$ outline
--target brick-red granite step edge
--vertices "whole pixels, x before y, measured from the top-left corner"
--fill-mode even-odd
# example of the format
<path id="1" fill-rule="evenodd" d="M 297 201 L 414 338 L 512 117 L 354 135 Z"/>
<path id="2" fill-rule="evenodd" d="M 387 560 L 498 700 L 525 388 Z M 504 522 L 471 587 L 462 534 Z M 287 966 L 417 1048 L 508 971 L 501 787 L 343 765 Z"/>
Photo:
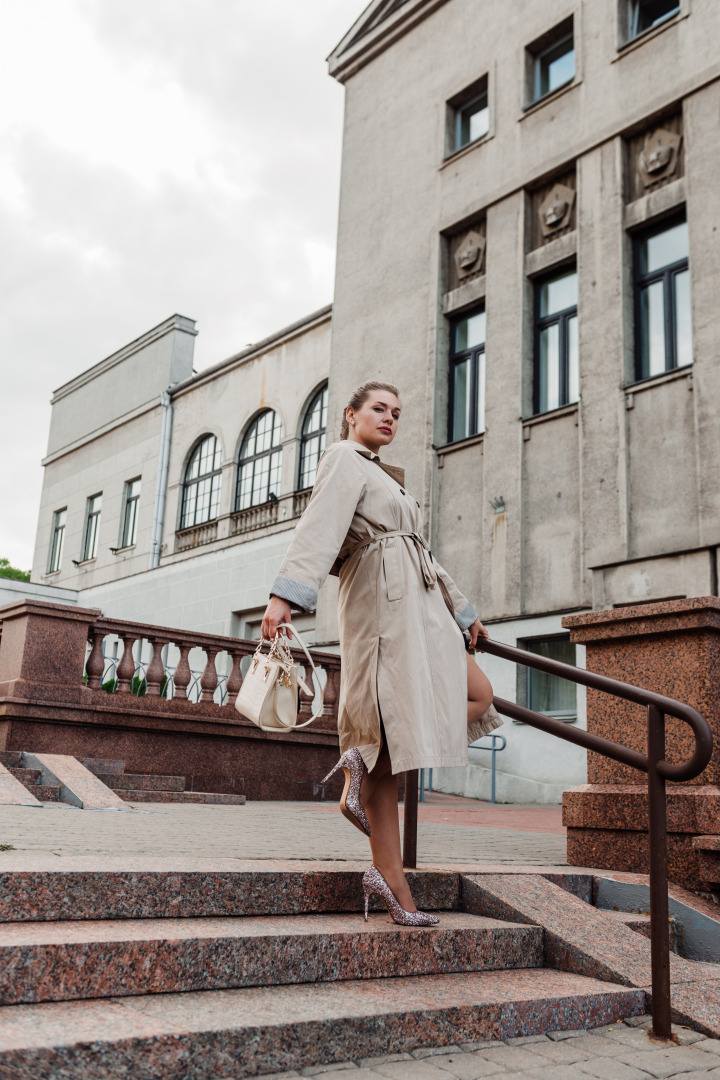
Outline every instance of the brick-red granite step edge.
<path id="1" fill-rule="evenodd" d="M 18 751 L 0 751 L 0 763 L 10 770 L 22 767 L 22 752 Z"/>
<path id="2" fill-rule="evenodd" d="M 373 914 L 367 925 L 360 914 L 176 920 L 138 920 L 115 922 L 8 924 L 0 927 L 0 1005 L 185 992 L 216 989 L 533 968 L 542 966 L 543 949 L 542 932 L 538 927 L 511 924 L 455 912 L 442 914 L 440 925 L 430 933 L 395 925 L 386 914 Z"/>
<path id="3" fill-rule="evenodd" d="M 142 1071 L 143 1080 L 187 1080 L 191 1062 L 193 1080 L 239 1078 L 395 1053 L 406 1053 L 420 1048 L 602 1026 L 646 1011 L 645 992 L 546 969 L 507 971 L 184 993 L 105 1001 L 54 1003 L 0 1008 L 0 1053 L 6 1080 L 38 1076 L 102 1076 L 104 1080 L 123 1080 Z"/>
<path id="4" fill-rule="evenodd" d="M 243 805 L 246 801 L 246 796 L 220 793 L 156 791 L 117 789 L 116 794 L 125 801 L 135 802 L 170 803 L 214 804 L 223 805 Z"/>
<path id="5" fill-rule="evenodd" d="M 259 862 L 246 869 L 228 859 L 222 869 L 206 863 L 185 870 L 181 864 L 169 870 L 146 865 L 150 861 L 141 857 L 139 866 L 127 860 L 127 869 L 63 869 L 63 861 L 56 859 L 51 869 L 31 870 L 4 870 L 5 864 L 0 860 L 0 924 L 18 922 L 214 917 L 253 915 L 286 915 L 336 912 L 359 912 L 363 909 L 362 875 L 367 866 L 331 869 L 320 863 L 310 869 L 283 863 Z M 453 872 L 429 871 L 408 871 L 408 880 L 418 907 L 429 910 L 456 910 L 460 901 L 460 876 Z M 384 910 L 381 900 L 373 898 L 372 910 Z"/>
<path id="6" fill-rule="evenodd" d="M 44 785 L 37 783 L 41 774 L 40 770 L 35 770 L 10 768 L 9 771 L 38 801 L 59 801 L 59 787 L 56 785 Z"/>
<path id="7" fill-rule="evenodd" d="M 155 774 L 103 773 L 95 772 L 96 777 L 119 794 L 124 790 L 172 791 L 181 792 L 185 790 L 186 780 L 184 776 L 163 775 Z"/>

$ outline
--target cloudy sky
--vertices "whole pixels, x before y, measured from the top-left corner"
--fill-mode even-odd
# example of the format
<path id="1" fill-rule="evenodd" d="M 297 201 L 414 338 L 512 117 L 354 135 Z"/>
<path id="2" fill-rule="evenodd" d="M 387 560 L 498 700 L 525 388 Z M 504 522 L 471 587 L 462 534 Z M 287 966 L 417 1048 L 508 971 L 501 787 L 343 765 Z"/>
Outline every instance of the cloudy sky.
<path id="1" fill-rule="evenodd" d="M 361 0 L 49 0 L 2 0 L 0 11 L 0 303 L 4 344 L 0 369 L 0 554 L 25 570 L 31 564 L 52 390 L 176 311 L 198 320 L 196 368 L 204 367 L 331 301 L 344 89 L 327 75 L 324 59 L 365 7 Z"/>

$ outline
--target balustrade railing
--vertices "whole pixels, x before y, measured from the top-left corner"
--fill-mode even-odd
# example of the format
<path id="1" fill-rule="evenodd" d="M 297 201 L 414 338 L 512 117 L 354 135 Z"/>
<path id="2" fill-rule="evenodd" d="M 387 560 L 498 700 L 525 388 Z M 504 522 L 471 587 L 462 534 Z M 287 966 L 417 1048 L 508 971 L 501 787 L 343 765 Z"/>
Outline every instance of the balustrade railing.
<path id="1" fill-rule="evenodd" d="M 212 542 L 218 538 L 218 523 L 215 519 L 214 521 L 191 527 L 177 532 L 175 538 L 175 552 L 180 552 L 194 548 Z"/>
<path id="2" fill-rule="evenodd" d="M 254 641 L 200 633 L 107 618 L 102 616 L 89 628 L 85 678 L 90 689 L 104 689 L 110 694 L 144 696 L 174 700 L 185 700 L 197 705 L 212 704 L 223 707 L 234 706 L 243 678 L 257 645 Z M 313 656 L 321 678 L 325 683 L 323 715 L 318 724 L 325 730 L 336 724 L 339 688 L 340 656 L 313 650 Z M 311 716 L 315 695 L 300 688 L 300 723 Z M 304 671 L 304 656 L 299 650 L 291 650 L 299 666 Z"/>

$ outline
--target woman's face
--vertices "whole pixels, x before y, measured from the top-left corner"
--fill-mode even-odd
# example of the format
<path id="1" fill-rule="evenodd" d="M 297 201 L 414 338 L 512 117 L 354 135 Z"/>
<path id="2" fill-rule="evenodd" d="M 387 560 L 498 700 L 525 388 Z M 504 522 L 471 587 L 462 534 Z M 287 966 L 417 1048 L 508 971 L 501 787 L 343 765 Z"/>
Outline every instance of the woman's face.
<path id="1" fill-rule="evenodd" d="M 381 447 L 389 445 L 395 436 L 401 411 L 400 403 L 395 395 L 386 391 L 373 391 L 358 410 L 348 408 L 347 413 L 350 439 L 360 442 L 374 453 L 378 453 Z"/>

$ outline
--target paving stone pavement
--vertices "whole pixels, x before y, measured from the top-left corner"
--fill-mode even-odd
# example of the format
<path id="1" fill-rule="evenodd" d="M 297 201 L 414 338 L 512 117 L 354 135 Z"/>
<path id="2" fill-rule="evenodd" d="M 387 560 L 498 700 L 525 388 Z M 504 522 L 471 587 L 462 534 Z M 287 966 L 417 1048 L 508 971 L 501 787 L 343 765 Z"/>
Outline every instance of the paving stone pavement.
<path id="1" fill-rule="evenodd" d="M 676 1080 L 720 1080 L 720 1040 L 709 1039 L 685 1027 L 673 1026 L 674 1043 L 662 1043 L 650 1036 L 650 1017 L 636 1017 L 628 1021 L 589 1031 L 554 1032 L 547 1036 L 537 1036 L 449 1047 L 428 1047 L 413 1052 L 265 1075 L 261 1080 L 290 1080 L 301 1077 L 316 1077 L 320 1080 L 376 1080 L 380 1077 L 392 1080 L 479 1080 L 488 1076 L 502 1080 Z"/>
<path id="2" fill-rule="evenodd" d="M 64 804 L 46 803 L 40 808 L 0 805 L 0 844 L 10 844 L 17 850 L 61 856 L 85 854 L 110 855 L 189 856 L 193 858 L 286 859 L 356 861 L 369 858 L 368 841 L 342 817 L 337 808 L 302 802 L 249 802 L 243 806 L 168 804 L 128 804 L 132 809 L 126 812 L 81 810 Z M 418 833 L 419 864 L 478 863 L 540 865 L 566 865 L 564 830 L 560 823 L 560 807 L 489 807 L 485 804 L 436 796 L 432 806 L 421 805 Z M 550 832 L 534 831 L 544 820 Z M 503 827 L 486 827 L 487 821 L 501 822 Z"/>

